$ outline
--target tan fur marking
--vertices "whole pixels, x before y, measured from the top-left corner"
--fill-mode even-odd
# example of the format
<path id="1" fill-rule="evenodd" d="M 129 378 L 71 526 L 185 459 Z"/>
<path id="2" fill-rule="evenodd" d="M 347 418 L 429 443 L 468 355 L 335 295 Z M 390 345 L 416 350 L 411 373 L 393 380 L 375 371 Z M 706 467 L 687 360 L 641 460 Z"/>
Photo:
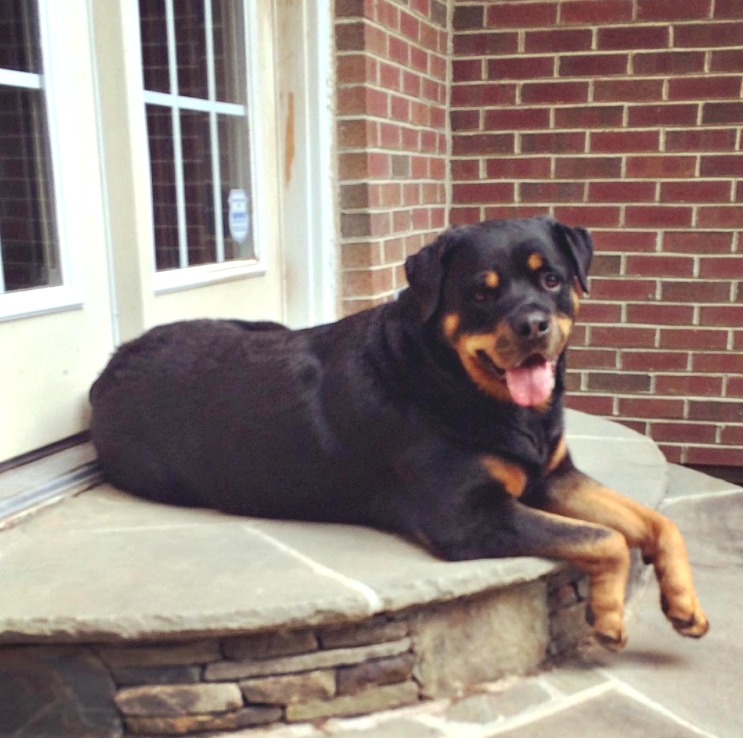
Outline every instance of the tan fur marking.
<path id="1" fill-rule="evenodd" d="M 491 271 L 486 274 L 485 280 L 485 285 L 492 289 L 496 289 L 499 285 L 499 277 L 496 271 Z"/>
<path id="2" fill-rule="evenodd" d="M 454 340 L 460 324 L 460 316 L 456 313 L 450 313 L 445 316 L 442 323 L 444 335 L 452 341 Z"/>
<path id="3" fill-rule="evenodd" d="M 493 333 L 471 334 L 460 337 L 456 343 L 455 348 L 466 371 L 472 381 L 480 390 L 494 398 L 503 401 L 511 401 L 511 397 L 505 382 L 484 369 L 476 355 L 478 350 L 484 350 L 493 358 L 493 349 L 505 329 L 500 327 Z"/>
<path id="4" fill-rule="evenodd" d="M 605 487 L 576 469 L 567 474 L 556 476 L 550 485 L 548 509 L 552 513 L 608 527 L 621 533 L 629 546 L 639 548 L 646 560 L 653 563 L 665 607 L 665 613 L 680 634 L 699 638 L 707 632 L 709 625 L 698 601 L 684 541 L 675 524 L 662 515 Z"/>
<path id="5" fill-rule="evenodd" d="M 520 497 L 526 486 L 527 476 L 524 470 L 518 465 L 495 456 L 488 455 L 481 457 L 481 462 L 491 477 L 500 483 L 505 489 L 508 494 L 515 498 Z"/>
<path id="6" fill-rule="evenodd" d="M 576 317 L 578 315 L 580 307 L 580 294 L 577 289 L 573 288 L 571 291 L 573 306 L 573 313 Z"/>
<path id="7" fill-rule="evenodd" d="M 544 266 L 544 261 L 543 257 L 539 254 L 535 252 L 530 255 L 527 260 L 527 266 L 533 271 L 537 271 Z"/>
<path id="8" fill-rule="evenodd" d="M 545 469 L 545 474 L 548 474 L 555 470 L 563 462 L 567 455 L 567 445 L 564 436 L 561 436 L 550 456 Z"/>

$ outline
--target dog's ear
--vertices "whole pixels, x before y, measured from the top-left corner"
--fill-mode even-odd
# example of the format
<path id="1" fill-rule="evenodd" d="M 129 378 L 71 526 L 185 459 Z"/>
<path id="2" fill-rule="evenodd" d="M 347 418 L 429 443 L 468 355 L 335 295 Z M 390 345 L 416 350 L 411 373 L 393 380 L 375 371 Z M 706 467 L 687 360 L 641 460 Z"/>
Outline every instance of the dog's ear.
<path id="1" fill-rule="evenodd" d="M 588 294 L 588 273 L 593 253 L 593 245 L 591 237 L 587 230 L 580 228 L 573 228 L 554 221 L 553 229 L 557 237 L 557 243 L 574 268 L 577 280 L 584 293 Z"/>
<path id="2" fill-rule="evenodd" d="M 439 303 L 446 258 L 456 242 L 455 233 L 458 229 L 451 229 L 441 234 L 434 242 L 425 246 L 417 253 L 408 257 L 405 263 L 405 272 L 410 289 L 418 304 L 421 316 L 424 322 L 428 321 L 435 313 Z"/>

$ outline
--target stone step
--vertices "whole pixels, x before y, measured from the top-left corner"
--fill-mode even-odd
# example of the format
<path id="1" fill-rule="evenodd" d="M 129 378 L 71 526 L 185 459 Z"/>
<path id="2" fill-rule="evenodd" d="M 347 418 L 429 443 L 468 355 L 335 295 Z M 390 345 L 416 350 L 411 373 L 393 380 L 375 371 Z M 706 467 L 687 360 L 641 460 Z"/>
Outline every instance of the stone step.
<path id="1" fill-rule="evenodd" d="M 443 563 L 402 539 L 365 528 L 232 518 L 210 512 L 169 508 L 137 500 L 104 485 L 70 500 L 0 534 L 0 652 L 0 679 L 6 696 L 0 696 L 0 725 L 9 702 L 26 705 L 31 714 L 20 717 L 34 726 L 33 699 L 23 692 L 31 684 L 57 685 L 64 694 L 97 695 L 96 708 L 74 699 L 59 702 L 68 723 L 94 713 L 100 717 L 100 730 L 85 735 L 114 735 L 122 724 L 132 733 L 181 734 L 206 730 L 230 730 L 248 725 L 369 712 L 461 690 L 472 684 L 532 671 L 553 655 L 571 648 L 585 636 L 585 581 L 561 564 L 537 558 Z M 622 426 L 578 413 L 568 413 L 568 444 L 578 465 L 597 479 L 653 507 L 661 501 L 667 485 L 666 461 L 650 440 Z M 101 688 L 86 689 L 91 680 Z"/>

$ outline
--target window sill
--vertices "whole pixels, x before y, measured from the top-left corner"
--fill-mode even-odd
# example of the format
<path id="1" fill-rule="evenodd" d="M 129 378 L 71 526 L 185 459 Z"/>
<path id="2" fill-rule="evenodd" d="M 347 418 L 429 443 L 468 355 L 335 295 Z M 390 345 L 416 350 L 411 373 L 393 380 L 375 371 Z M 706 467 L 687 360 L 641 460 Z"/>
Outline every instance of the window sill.
<path id="1" fill-rule="evenodd" d="M 248 277 L 261 276 L 267 272 L 264 264 L 257 260 L 243 260 L 212 264 L 202 265 L 180 269 L 173 269 L 156 272 L 153 278 L 153 287 L 155 294 L 161 294 L 206 286 Z"/>

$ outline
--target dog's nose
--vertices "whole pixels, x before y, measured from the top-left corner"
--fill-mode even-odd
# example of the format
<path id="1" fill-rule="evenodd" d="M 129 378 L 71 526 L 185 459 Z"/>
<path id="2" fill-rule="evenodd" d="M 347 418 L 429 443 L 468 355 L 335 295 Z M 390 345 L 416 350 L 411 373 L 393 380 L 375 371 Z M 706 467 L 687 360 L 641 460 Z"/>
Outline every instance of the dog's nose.
<path id="1" fill-rule="evenodd" d="M 513 327 L 516 334 L 519 338 L 528 339 L 534 339 L 542 337 L 549 333 L 550 327 L 549 315 L 544 310 L 532 310 L 516 317 L 513 323 Z"/>

